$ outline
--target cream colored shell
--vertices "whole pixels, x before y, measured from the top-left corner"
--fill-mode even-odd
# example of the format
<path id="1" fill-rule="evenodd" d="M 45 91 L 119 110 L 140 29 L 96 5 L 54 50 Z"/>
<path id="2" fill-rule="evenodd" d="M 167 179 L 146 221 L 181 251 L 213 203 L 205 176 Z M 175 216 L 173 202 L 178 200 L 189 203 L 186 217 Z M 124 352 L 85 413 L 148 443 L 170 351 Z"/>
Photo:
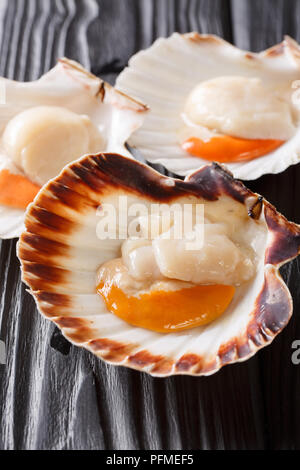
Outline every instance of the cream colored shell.
<path id="1" fill-rule="evenodd" d="M 0 88 L 4 91 L 3 96 L 5 102 L 0 105 L 0 135 L 1 137 L 7 124 L 14 116 L 27 109 L 39 106 L 58 106 L 79 114 L 88 116 L 104 138 L 104 148 L 98 148 L 99 152 L 107 150 L 124 153 L 131 156 L 125 147 L 125 143 L 129 137 L 142 123 L 147 107 L 124 94 L 117 91 L 110 85 L 87 71 L 77 62 L 64 58 L 59 60 L 56 66 L 38 80 L 31 82 L 21 82 L 0 78 Z M 24 210 L 14 209 L 0 205 L 0 238 L 9 238 L 18 237 L 24 228 Z M 22 173 L 19 167 L 15 165 L 5 152 L 2 145 L 0 151 L 0 170 L 7 169 L 14 173 Z"/>
<path id="2" fill-rule="evenodd" d="M 228 76 L 237 76 L 260 79 L 265 87 L 270 87 L 290 101 L 297 128 L 295 134 L 282 146 L 267 155 L 253 160 L 227 164 L 227 166 L 237 179 L 253 180 L 267 173 L 279 173 L 291 165 L 298 163 L 300 159 L 299 92 L 295 89 L 300 85 L 295 81 L 300 79 L 300 50 L 298 44 L 288 37 L 280 44 L 260 53 L 252 53 L 241 50 L 214 35 L 201 35 L 197 33 L 180 34 L 174 33 L 171 37 L 158 39 L 150 48 L 138 53 L 130 59 L 129 65 L 119 76 L 116 84 L 117 88 L 147 103 L 151 111 L 147 116 L 143 125 L 130 139 L 130 144 L 138 149 L 149 162 L 162 164 L 170 171 L 184 176 L 209 162 L 190 156 L 180 148 L 178 136 L 183 123 L 181 116 L 190 92 L 200 83 L 214 78 Z"/>

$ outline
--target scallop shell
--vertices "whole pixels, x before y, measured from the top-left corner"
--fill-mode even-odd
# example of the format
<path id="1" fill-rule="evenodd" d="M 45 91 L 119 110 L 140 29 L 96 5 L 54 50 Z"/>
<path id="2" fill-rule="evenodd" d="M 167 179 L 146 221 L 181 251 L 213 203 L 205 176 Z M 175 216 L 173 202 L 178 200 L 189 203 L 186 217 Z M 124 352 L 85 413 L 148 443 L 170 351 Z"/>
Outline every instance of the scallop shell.
<path id="1" fill-rule="evenodd" d="M 175 374 L 206 375 L 214 373 L 224 365 L 248 359 L 259 349 L 269 344 L 288 322 L 292 313 L 292 300 L 288 289 L 279 274 L 279 267 L 296 256 L 300 247 L 300 227 L 288 221 L 269 203 L 234 179 L 231 174 L 217 164 L 208 165 L 195 172 L 183 181 L 164 176 L 144 164 L 120 155 L 112 154 L 99 154 L 92 156 L 86 156 L 64 168 L 60 175 L 45 185 L 27 211 L 25 223 L 26 229 L 22 234 L 18 243 L 18 255 L 21 260 L 23 281 L 28 285 L 40 312 L 59 326 L 66 338 L 76 345 L 84 347 L 109 363 L 126 366 L 158 376 L 167 376 Z M 253 280 L 238 288 L 233 301 L 225 313 L 209 325 L 175 333 L 162 334 L 129 325 L 108 311 L 96 290 L 96 270 L 104 262 L 118 256 L 122 240 L 111 239 L 99 240 L 96 235 L 96 228 L 99 221 L 96 211 L 99 204 L 108 203 L 116 204 L 116 196 L 127 195 L 131 203 L 182 202 L 192 195 L 207 204 L 222 208 L 224 198 L 233 210 L 245 210 L 258 224 L 262 224 L 266 233 L 265 241 L 259 250 L 257 274 Z"/>
<path id="2" fill-rule="evenodd" d="M 58 61 L 56 66 L 38 80 L 31 82 L 21 82 L 0 78 L 0 87 L 6 100 L 0 107 L 0 136 L 8 121 L 21 111 L 31 107 L 44 105 L 53 106 L 62 106 L 76 113 L 88 115 L 96 126 L 106 138 L 106 147 L 98 150 L 119 152 L 130 156 L 124 145 L 130 136 L 142 123 L 147 107 L 126 95 L 116 90 L 110 85 L 87 71 L 77 62 L 63 58 Z M 0 205 L 0 238 L 11 238 L 19 236 L 24 228 L 24 210 L 14 209 Z M 15 173 L 22 173 L 7 156 L 0 152 L 0 170 L 6 168 Z M 100 98 L 95 101 L 95 97 Z"/>
<path id="3" fill-rule="evenodd" d="M 293 82 L 300 78 L 300 49 L 298 44 L 288 37 L 281 43 L 260 53 L 246 52 L 215 36 L 195 33 L 181 34 L 175 33 L 168 38 L 156 40 L 150 48 L 135 55 L 129 60 L 129 66 L 119 76 L 116 83 L 118 89 L 146 102 L 149 106 L 151 111 L 147 116 L 142 127 L 130 138 L 130 146 L 137 147 L 149 162 L 161 164 L 174 173 L 184 176 L 209 162 L 189 155 L 178 146 L 178 131 L 182 125 L 181 114 L 187 97 L 191 90 L 202 81 L 224 75 L 236 75 L 261 78 L 265 84 L 284 84 L 291 89 L 291 95 L 296 90 L 292 88 Z M 237 179 L 254 180 L 264 174 L 281 172 L 291 165 L 298 163 L 300 159 L 300 127 L 295 135 L 278 149 L 262 157 L 243 162 L 227 164 L 228 168 Z"/>

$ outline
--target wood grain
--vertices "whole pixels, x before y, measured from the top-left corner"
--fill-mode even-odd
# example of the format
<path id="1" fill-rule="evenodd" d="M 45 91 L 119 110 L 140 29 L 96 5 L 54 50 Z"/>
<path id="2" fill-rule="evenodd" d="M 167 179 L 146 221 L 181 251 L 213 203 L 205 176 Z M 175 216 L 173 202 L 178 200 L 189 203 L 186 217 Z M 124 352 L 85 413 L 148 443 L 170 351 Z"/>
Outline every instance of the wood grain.
<path id="1" fill-rule="evenodd" d="M 73 346 L 63 354 L 49 345 L 55 327 L 40 316 L 21 282 L 14 241 L 1 242 L 0 263 L 0 338 L 7 343 L 7 364 L 0 367 L 0 449 L 300 449 L 299 418 L 300 367 L 291 363 L 292 340 L 300 338 L 300 323 L 298 317 L 300 310 L 299 261 L 295 261 L 282 270 L 293 296 L 295 312 L 290 324 L 271 346 L 261 351 L 248 362 L 226 367 L 214 376 L 203 378 L 179 377 L 156 379 L 134 371 L 107 365 L 85 351 Z M 34 80 L 54 65 L 57 58 L 64 55 L 78 61 L 112 83 L 134 52 L 147 47 L 159 36 L 167 36 L 174 31 L 184 32 L 192 30 L 217 34 L 245 49 L 259 50 L 278 42 L 287 33 L 299 40 L 300 2 L 291 0 L 130 0 L 0 0 L 0 75 L 21 80 Z M 289 218 L 300 222 L 298 203 L 300 199 L 300 164 L 279 175 L 269 175 L 249 184 L 250 188 L 263 194 Z"/>

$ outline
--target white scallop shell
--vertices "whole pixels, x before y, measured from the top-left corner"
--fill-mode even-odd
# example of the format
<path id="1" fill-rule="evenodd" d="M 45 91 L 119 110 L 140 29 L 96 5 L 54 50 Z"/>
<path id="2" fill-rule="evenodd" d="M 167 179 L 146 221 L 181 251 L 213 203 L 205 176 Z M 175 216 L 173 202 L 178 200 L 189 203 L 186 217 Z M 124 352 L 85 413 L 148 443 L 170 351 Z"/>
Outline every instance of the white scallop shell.
<path id="1" fill-rule="evenodd" d="M 131 156 L 124 146 L 129 137 L 142 123 L 147 107 L 126 95 L 115 90 L 112 86 L 85 70 L 81 65 L 74 61 L 63 58 L 58 61 L 56 66 L 38 80 L 30 82 L 18 82 L 0 77 L 0 89 L 4 103 L 0 103 L 0 137 L 8 121 L 20 112 L 30 107 L 46 105 L 51 106 L 62 106 L 76 113 L 88 115 L 92 121 L 105 137 L 106 141 L 106 147 L 98 150 L 118 152 Z M 24 228 L 24 210 L 14 209 L 0 205 L 0 238 L 11 238 L 19 236 Z M 6 168 L 15 173 L 22 173 L 0 149 L 0 170 Z"/>
<path id="2" fill-rule="evenodd" d="M 133 147 L 137 147 L 149 162 L 161 164 L 174 173 L 184 176 L 209 162 L 202 159 L 188 156 L 178 144 L 178 131 L 182 125 L 181 115 L 187 97 L 191 90 L 202 81 L 224 75 L 236 75 L 261 78 L 264 84 L 282 84 L 293 92 L 292 83 L 300 78 L 300 49 L 298 44 L 287 36 L 282 43 L 260 53 L 252 53 L 240 50 L 229 43 L 213 35 L 200 35 L 196 33 L 180 34 L 174 33 L 170 38 L 156 40 L 151 47 L 134 55 L 129 61 L 129 65 L 119 76 L 116 83 L 117 88 L 147 103 L 151 110 L 146 117 L 143 125 L 131 138 L 129 142 Z M 248 161 L 226 164 L 235 177 L 244 180 L 254 180 L 264 174 L 281 172 L 291 165 L 298 163 L 300 159 L 300 127 L 293 137 L 279 148 L 265 156 Z"/>
<path id="3" fill-rule="evenodd" d="M 191 175 L 183 181 L 162 176 L 151 168 L 132 159 L 118 155 L 99 154 L 94 156 L 86 156 L 65 168 L 60 175 L 45 185 L 27 211 L 24 231 L 18 243 L 18 255 L 21 260 L 23 281 L 27 283 L 41 313 L 56 323 L 68 339 L 75 344 L 86 348 L 108 362 L 138 369 L 154 375 L 164 376 L 176 374 L 207 375 L 215 372 L 224 365 L 249 358 L 259 349 L 269 344 L 288 322 L 292 313 L 292 302 L 290 294 L 279 273 L 279 267 L 299 253 L 300 243 L 300 227 L 288 221 L 266 201 L 246 188 L 221 167 L 215 164 L 204 167 Z M 99 217 L 96 210 L 100 204 L 108 203 L 113 204 L 118 212 L 118 195 L 128 196 L 128 204 L 141 203 L 149 205 L 154 202 L 184 203 L 192 195 L 212 210 L 214 214 L 226 212 L 227 216 L 235 218 L 242 214 L 254 218 L 253 226 L 263 228 L 264 235 L 255 248 L 258 258 L 257 272 L 254 279 L 237 288 L 234 298 L 226 312 L 211 324 L 176 333 L 162 334 L 129 325 L 108 311 L 102 299 L 96 292 L 96 269 L 107 260 L 119 257 L 122 239 L 99 239 L 96 233 Z"/>

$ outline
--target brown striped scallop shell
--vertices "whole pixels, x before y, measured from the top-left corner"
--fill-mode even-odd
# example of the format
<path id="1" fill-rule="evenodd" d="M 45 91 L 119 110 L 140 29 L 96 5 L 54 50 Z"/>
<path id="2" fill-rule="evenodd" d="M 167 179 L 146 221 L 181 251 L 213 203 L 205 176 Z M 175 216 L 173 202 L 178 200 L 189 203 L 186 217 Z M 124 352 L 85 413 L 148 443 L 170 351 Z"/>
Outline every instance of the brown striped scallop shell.
<path id="1" fill-rule="evenodd" d="M 288 221 L 270 204 L 261 197 L 249 190 L 225 169 L 216 164 L 206 166 L 187 177 L 184 181 L 163 176 L 146 165 L 117 154 L 98 154 L 85 157 L 69 165 L 54 179 L 44 186 L 28 209 L 25 222 L 26 230 L 22 233 L 18 246 L 18 254 L 21 261 L 23 281 L 28 285 L 41 313 L 60 327 L 63 333 L 72 343 L 84 347 L 108 362 L 133 368 L 158 376 L 167 376 L 175 374 L 206 375 L 214 373 L 226 364 L 245 360 L 255 354 L 257 350 L 269 344 L 288 322 L 292 313 L 292 300 L 288 289 L 279 273 L 279 267 L 299 254 L 300 240 L 300 227 Z M 265 232 L 264 240 L 257 252 L 258 264 L 255 278 L 238 288 L 233 301 L 225 313 L 211 324 L 177 333 L 162 334 L 129 325 L 108 311 L 95 288 L 95 276 L 97 268 L 105 261 L 118 256 L 122 240 L 99 240 L 96 235 L 96 228 L 99 218 L 95 212 L 99 205 L 105 203 L 115 203 L 117 195 L 127 195 L 130 202 L 142 202 L 146 204 L 153 202 L 183 202 L 192 197 L 204 203 L 208 210 L 219 210 L 225 202 L 231 213 L 247 213 Z"/>

